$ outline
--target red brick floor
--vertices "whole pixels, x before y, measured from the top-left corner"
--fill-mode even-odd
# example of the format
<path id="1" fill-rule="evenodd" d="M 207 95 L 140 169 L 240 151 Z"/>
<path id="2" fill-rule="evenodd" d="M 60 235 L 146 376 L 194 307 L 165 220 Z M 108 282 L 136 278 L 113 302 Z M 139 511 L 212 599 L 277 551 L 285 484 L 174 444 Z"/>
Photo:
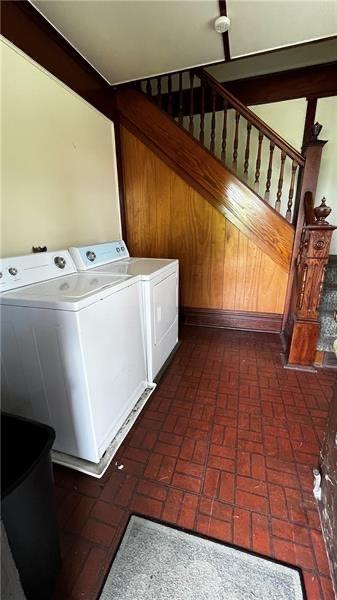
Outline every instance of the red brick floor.
<path id="1" fill-rule="evenodd" d="M 335 377 L 331 371 L 308 374 L 282 369 L 280 359 L 281 344 L 278 336 L 200 328 L 184 327 L 183 343 L 161 382 L 119 451 L 116 460 L 125 466 L 119 471 L 114 463 L 100 481 L 60 467 L 55 467 L 55 478 L 64 565 L 55 599 L 90 600 L 96 599 L 130 512 L 142 513 L 293 564 L 302 568 L 309 600 L 332 599 L 333 594 L 318 515 L 312 493 L 312 468 L 317 465 L 319 450 L 325 427 L 328 405 Z"/>

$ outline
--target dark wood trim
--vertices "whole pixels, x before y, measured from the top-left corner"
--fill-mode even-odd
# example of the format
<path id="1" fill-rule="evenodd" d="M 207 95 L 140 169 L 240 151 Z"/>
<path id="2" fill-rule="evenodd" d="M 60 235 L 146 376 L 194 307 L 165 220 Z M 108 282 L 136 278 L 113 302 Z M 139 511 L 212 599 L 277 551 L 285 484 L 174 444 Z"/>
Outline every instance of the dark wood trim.
<path id="1" fill-rule="evenodd" d="M 228 102 L 230 106 L 240 113 L 244 118 L 260 131 L 277 146 L 301 166 L 303 166 L 305 162 L 303 156 L 284 139 L 271 128 L 254 113 L 224 87 L 211 75 L 202 68 L 197 68 L 195 72 L 199 78 L 212 88 L 217 94 Z"/>
<path id="2" fill-rule="evenodd" d="M 117 176 L 118 180 L 119 200 L 120 212 L 121 224 L 122 238 L 128 246 L 127 225 L 127 221 L 125 205 L 125 194 L 122 156 L 120 127 L 121 127 L 120 121 L 117 114 L 114 121 L 115 139 L 116 156 Z"/>
<path id="3" fill-rule="evenodd" d="M 317 349 L 314 362 L 314 366 L 317 368 L 326 368 L 331 369 L 337 371 L 337 360 L 336 356 L 334 352 L 322 351 L 318 351 Z"/>
<path id="4" fill-rule="evenodd" d="M 162 110 L 158 108 L 139 91 L 129 88 L 120 88 L 116 94 L 116 109 L 119 113 L 122 124 L 137 137 L 189 184 L 257 245 L 265 253 L 285 271 L 289 271 L 294 232 L 293 227 L 266 202 L 242 182 L 215 157 L 208 152 L 193 136 L 182 128 Z"/>
<path id="5" fill-rule="evenodd" d="M 112 120 L 111 88 L 108 83 L 65 39 L 27 0 L 7 0 L 1 3 L 1 32 L 3 36 L 82 97 Z"/>
<path id="6" fill-rule="evenodd" d="M 337 61 L 333 62 L 299 68 L 236 80 L 225 81 L 221 84 L 229 91 L 242 101 L 246 105 L 252 105 L 282 101 L 305 97 L 309 99 L 337 95 Z"/>
<path id="7" fill-rule="evenodd" d="M 312 98 L 307 100 L 307 104 L 305 121 L 304 128 L 302 144 L 302 150 L 312 139 L 312 128 L 315 122 L 315 118 L 317 106 L 317 98 Z"/>
<path id="8" fill-rule="evenodd" d="M 222 34 L 224 53 L 224 57 L 226 62 L 230 61 L 231 60 L 230 53 L 229 36 L 229 32 L 228 31 L 223 34 Z M 219 6 L 220 16 L 227 16 L 227 11 L 226 0 L 219 0 Z"/>
<path id="9" fill-rule="evenodd" d="M 238 99 L 246 106 L 263 104 L 295 99 L 304 97 L 311 100 L 332 95 L 337 95 L 337 61 L 328 63 L 294 69 L 257 76 L 225 81 L 221 84 L 224 88 Z M 200 114 L 201 101 L 199 88 L 194 89 L 194 114 Z M 173 112 L 174 116 L 178 116 L 179 108 L 178 92 L 172 93 Z M 183 112 L 187 116 L 189 106 L 188 102 L 189 90 L 183 90 Z M 207 98 L 204 106 L 205 112 L 211 112 L 211 102 Z M 222 110 L 221 97 L 216 102 L 216 110 Z M 166 93 L 162 97 L 163 107 L 167 104 Z"/>
<path id="10" fill-rule="evenodd" d="M 209 309 L 199 308 L 181 307 L 180 311 L 183 323 L 189 325 L 215 327 L 229 329 L 275 333 L 280 333 L 282 321 L 282 314 L 253 312 L 224 310 L 218 309 Z"/>

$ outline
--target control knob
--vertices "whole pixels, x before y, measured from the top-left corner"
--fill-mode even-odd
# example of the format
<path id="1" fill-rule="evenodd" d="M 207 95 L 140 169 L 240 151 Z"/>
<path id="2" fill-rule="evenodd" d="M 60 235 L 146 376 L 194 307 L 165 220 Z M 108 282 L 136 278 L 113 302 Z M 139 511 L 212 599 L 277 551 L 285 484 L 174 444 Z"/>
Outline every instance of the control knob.
<path id="1" fill-rule="evenodd" d="M 16 276 L 18 272 L 16 268 L 14 267 L 10 267 L 8 270 L 10 274 L 10 275 L 15 276 Z"/>
<path id="2" fill-rule="evenodd" d="M 57 256 L 57 257 L 54 258 L 54 262 L 57 267 L 61 269 L 64 269 L 66 265 L 66 260 L 62 257 Z"/>
<path id="3" fill-rule="evenodd" d="M 86 254 L 88 260 L 92 262 L 94 262 L 96 258 L 96 256 L 95 252 L 91 251 L 87 251 Z"/>

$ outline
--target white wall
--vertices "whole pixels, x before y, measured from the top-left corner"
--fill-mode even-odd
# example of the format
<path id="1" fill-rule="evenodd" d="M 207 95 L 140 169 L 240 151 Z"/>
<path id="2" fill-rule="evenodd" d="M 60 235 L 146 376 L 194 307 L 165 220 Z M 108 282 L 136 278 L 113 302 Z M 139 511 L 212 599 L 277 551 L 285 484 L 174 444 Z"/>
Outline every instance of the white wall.
<path id="1" fill-rule="evenodd" d="M 98 242 L 121 237 L 113 124 L 73 92 L 9 43 L 1 40 L 2 76 L 2 104 L 1 109 L 2 131 L 2 152 L 1 165 L 2 175 L 1 198 L 2 220 L 2 256 L 30 253 L 32 245 L 46 245 L 51 250 L 89 242 Z"/>
<path id="2" fill-rule="evenodd" d="M 316 204 L 320 204 L 321 197 L 325 196 L 327 200 L 327 205 L 333 209 L 328 221 L 332 224 L 337 225 L 337 96 L 323 98 L 318 101 L 316 115 L 316 120 L 324 126 L 319 138 L 329 140 L 323 150 L 321 167 L 319 177 L 316 198 Z M 337 231 L 335 231 L 332 239 L 331 254 L 337 254 Z"/>

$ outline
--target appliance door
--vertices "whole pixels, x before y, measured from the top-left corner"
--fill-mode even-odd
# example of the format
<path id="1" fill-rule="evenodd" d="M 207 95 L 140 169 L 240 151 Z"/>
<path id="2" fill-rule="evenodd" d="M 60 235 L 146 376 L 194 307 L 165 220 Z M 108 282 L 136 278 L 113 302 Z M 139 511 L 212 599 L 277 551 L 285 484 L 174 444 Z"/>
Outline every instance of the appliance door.
<path id="1" fill-rule="evenodd" d="M 100 458 L 137 402 L 147 385 L 142 296 L 140 282 L 136 282 L 125 287 L 101 301 L 80 311 L 80 333 L 90 400 L 93 427 Z"/>
<path id="2" fill-rule="evenodd" d="M 178 341 L 178 272 L 175 270 L 163 279 L 159 279 L 153 280 L 150 284 L 151 288 L 150 293 L 151 317 L 151 347 L 151 371 L 152 379 L 156 376 L 175 346 Z"/>

